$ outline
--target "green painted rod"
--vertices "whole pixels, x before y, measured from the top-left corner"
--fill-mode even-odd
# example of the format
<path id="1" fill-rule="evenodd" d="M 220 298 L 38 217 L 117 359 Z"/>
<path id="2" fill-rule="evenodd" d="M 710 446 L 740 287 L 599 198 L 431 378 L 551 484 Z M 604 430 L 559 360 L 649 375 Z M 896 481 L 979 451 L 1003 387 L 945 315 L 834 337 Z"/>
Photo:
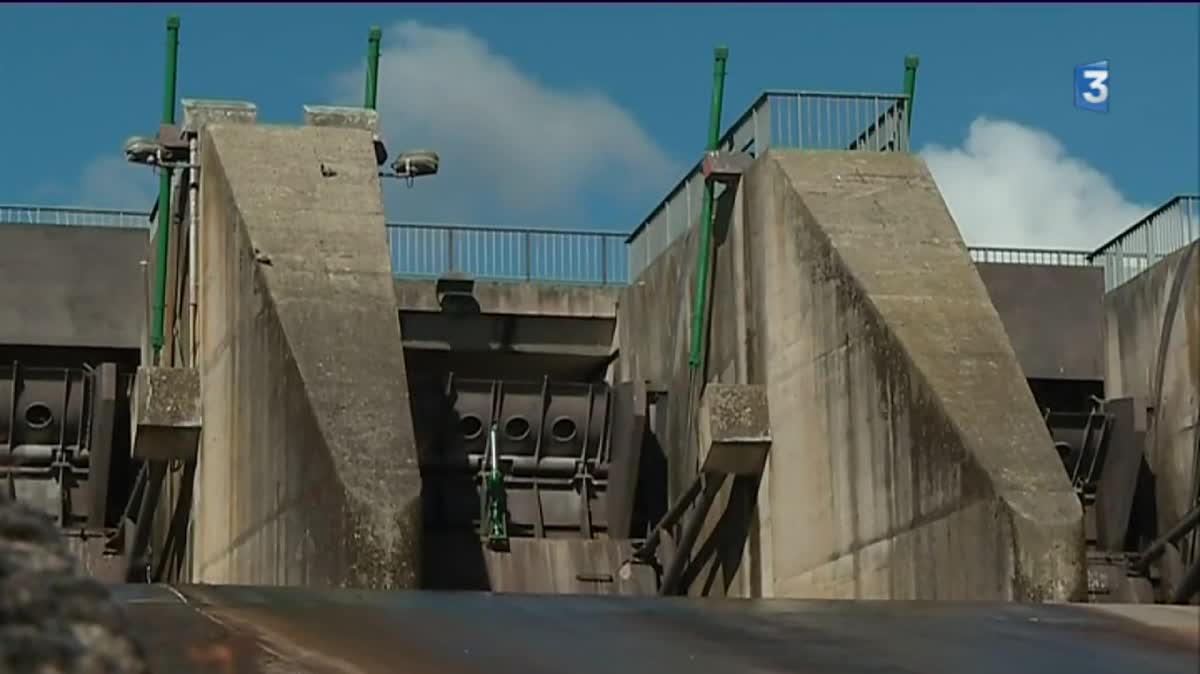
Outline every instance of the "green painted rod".
<path id="1" fill-rule="evenodd" d="M 167 266 L 169 254 L 171 209 L 170 205 L 171 173 L 170 169 L 161 169 L 157 213 L 157 227 L 156 284 L 153 311 L 153 321 L 152 344 L 155 362 L 159 360 L 161 350 L 164 343 L 164 331 Z M 166 125 L 173 125 L 175 120 L 178 44 L 180 21 L 179 16 L 171 16 L 167 19 L 166 60 L 162 123 Z"/>
<path id="2" fill-rule="evenodd" d="M 380 27 L 374 26 L 369 29 L 368 40 L 368 56 L 364 100 L 364 107 L 373 110 L 377 108 L 378 80 L 378 74 L 382 31 Z"/>
<path id="3" fill-rule="evenodd" d="M 705 338 L 704 329 L 711 250 L 714 189 L 712 184 L 705 182 L 700 225 L 700 239 L 697 257 L 695 287 L 691 331 L 691 346 L 689 354 L 689 368 L 694 371 L 700 369 Z M 714 51 L 713 86 L 706 151 L 717 151 L 720 141 L 720 125 L 728 51 L 727 47 L 719 46 Z"/>
<path id="4" fill-rule="evenodd" d="M 906 115 L 907 121 L 907 131 L 911 132 L 913 117 L 915 94 L 915 89 L 917 69 L 919 65 L 919 57 L 915 54 L 910 54 L 905 57 L 904 63 L 905 69 L 903 88 L 903 92 L 908 96 Z"/>

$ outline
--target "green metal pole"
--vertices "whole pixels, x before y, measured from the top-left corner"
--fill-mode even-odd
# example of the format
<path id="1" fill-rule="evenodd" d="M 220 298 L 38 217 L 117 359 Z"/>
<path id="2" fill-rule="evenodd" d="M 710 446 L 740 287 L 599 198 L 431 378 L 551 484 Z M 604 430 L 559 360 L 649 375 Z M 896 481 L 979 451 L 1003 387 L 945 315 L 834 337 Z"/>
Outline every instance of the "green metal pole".
<path id="1" fill-rule="evenodd" d="M 160 181 L 157 214 L 157 228 L 158 242 L 156 260 L 156 286 L 155 290 L 152 341 L 154 357 L 157 363 L 164 341 L 164 328 L 167 268 L 169 252 L 171 210 L 170 205 L 171 173 L 170 169 L 162 169 L 160 173 Z M 178 16 L 170 16 L 167 20 L 166 61 L 164 94 L 162 116 L 162 124 L 173 125 L 175 121 L 177 62 L 180 20 Z"/>
<path id="2" fill-rule="evenodd" d="M 364 101 L 364 108 L 375 110 L 377 106 L 378 80 L 378 73 L 382 32 L 381 27 L 374 26 L 369 29 L 368 44 L 368 57 Z"/>
<path id="3" fill-rule="evenodd" d="M 905 57 L 904 63 L 905 69 L 903 91 L 908 97 L 906 114 L 907 122 L 907 131 L 911 132 L 913 117 L 915 94 L 915 87 L 917 70 L 919 63 L 919 57 L 915 54 L 910 54 Z"/>
<path id="4" fill-rule="evenodd" d="M 689 368 L 694 371 L 700 368 L 704 344 L 704 319 L 706 307 L 711 249 L 714 193 L 712 184 L 705 183 L 700 225 L 700 238 L 696 268 L 695 291 L 692 316 L 691 337 L 691 346 L 689 356 Z M 706 151 L 717 151 L 720 140 L 720 124 L 728 50 L 725 46 L 719 46 L 714 51 L 713 88 Z"/>

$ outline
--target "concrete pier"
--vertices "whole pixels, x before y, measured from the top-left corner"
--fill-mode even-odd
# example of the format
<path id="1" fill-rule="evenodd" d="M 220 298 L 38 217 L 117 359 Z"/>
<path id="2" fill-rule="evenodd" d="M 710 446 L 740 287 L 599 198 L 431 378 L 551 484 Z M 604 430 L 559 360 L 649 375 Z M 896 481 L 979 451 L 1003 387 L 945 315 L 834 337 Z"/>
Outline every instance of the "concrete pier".
<path id="1" fill-rule="evenodd" d="M 1105 376 L 1108 396 L 1131 396 L 1148 414 L 1149 426 L 1146 444 L 1146 459 L 1156 479 L 1156 515 L 1160 531 L 1169 529 L 1194 507 L 1198 497 L 1193 491 L 1200 468 L 1200 358 L 1200 242 L 1196 242 L 1169 255 L 1149 269 L 1108 293 L 1104 301 Z"/>
<path id="2" fill-rule="evenodd" d="M 919 158 L 901 154 L 771 152 L 759 158 L 743 178 L 738 195 L 727 193 L 718 211 L 709 373 L 712 382 L 765 385 L 769 402 L 773 444 L 761 484 L 729 487 L 728 500 L 754 511 L 740 540 L 723 544 L 746 547 L 725 563 L 726 592 L 741 595 L 845 598 L 1066 600 L 1084 593 L 1082 514 L 995 310 L 933 181 Z M 695 243 L 695 231 L 677 241 L 623 294 L 619 311 L 623 375 L 669 383 L 674 494 L 690 480 L 696 447 L 683 447 L 687 336 Z"/>
<path id="3" fill-rule="evenodd" d="M 371 132 L 347 128 L 213 125 L 202 132 L 200 352 L 205 423 L 198 478 L 193 547 L 193 579 L 202 582 L 382 588 L 414 587 L 419 583 L 420 491 L 403 349 L 386 242 L 381 196 Z"/>

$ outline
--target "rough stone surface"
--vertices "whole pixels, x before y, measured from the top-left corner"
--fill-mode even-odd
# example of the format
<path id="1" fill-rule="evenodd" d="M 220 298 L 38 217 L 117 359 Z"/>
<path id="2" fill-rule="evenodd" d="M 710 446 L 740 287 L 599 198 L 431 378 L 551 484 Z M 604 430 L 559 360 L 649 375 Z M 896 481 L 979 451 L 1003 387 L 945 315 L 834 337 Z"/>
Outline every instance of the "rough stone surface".
<path id="1" fill-rule="evenodd" d="M 190 368 L 139 367 L 136 374 L 131 416 L 133 429 L 133 451 L 135 456 L 142 459 L 171 460 L 192 460 L 197 453 L 201 424 L 200 376 L 197 370 Z"/>
<path id="2" fill-rule="evenodd" d="M 8 674 L 141 674 L 148 672 L 142 647 L 137 642 L 124 614 L 103 585 L 83 575 L 77 561 L 51 520 L 42 513 L 10 501 L 0 499 L 0 670 Z"/>
<path id="3" fill-rule="evenodd" d="M 257 108 L 255 104 L 247 102 L 201 99 L 183 99 L 181 103 L 183 111 L 183 129 L 188 132 L 198 133 L 202 127 L 211 124 L 254 124 L 257 120 Z"/>
<path id="4" fill-rule="evenodd" d="M 421 496 L 404 358 L 371 133 L 357 129 L 259 126 L 208 126 L 203 139 L 200 334 L 205 423 L 198 481 L 192 575 L 197 581 L 395 589 L 419 584 Z"/>
<path id="5" fill-rule="evenodd" d="M 997 314 L 931 177 L 919 159 L 902 153 L 768 152 L 743 177 L 736 198 L 719 207 L 718 246 L 715 255 L 708 381 L 765 385 L 770 410 L 772 446 L 761 484 L 718 498 L 718 509 L 753 504 L 753 523 L 738 525 L 746 554 L 721 559 L 710 576 L 724 577 L 726 592 L 747 595 L 943 599 L 1064 599 L 1084 596 L 1082 514 Z M 622 375 L 665 383 L 670 390 L 667 448 L 673 497 L 691 480 L 696 447 L 685 447 L 686 357 L 696 230 L 679 239 L 622 295 L 619 312 Z M 728 510 L 709 516 L 715 540 L 729 514 Z M 742 549 L 727 541 L 716 546 L 727 551 Z"/>

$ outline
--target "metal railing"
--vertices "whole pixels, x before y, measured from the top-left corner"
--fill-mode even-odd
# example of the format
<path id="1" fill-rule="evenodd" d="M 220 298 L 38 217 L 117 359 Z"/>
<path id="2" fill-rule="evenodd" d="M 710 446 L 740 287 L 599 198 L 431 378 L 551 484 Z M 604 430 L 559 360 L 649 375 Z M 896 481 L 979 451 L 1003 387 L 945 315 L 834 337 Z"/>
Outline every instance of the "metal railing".
<path id="1" fill-rule="evenodd" d="M 388 224 L 389 248 L 394 275 L 409 277 L 436 277 L 451 272 L 464 273 L 475 277 L 502 280 L 612 285 L 627 283 L 628 260 L 624 234 L 565 230 L 496 228 L 476 226 L 412 223 Z"/>
<path id="2" fill-rule="evenodd" d="M 448 272 L 463 272 L 477 277 L 505 280 L 612 285 L 627 283 L 628 265 L 626 234 L 567 230 L 495 228 L 490 227 L 415 223 L 389 223 L 387 227 L 391 263 L 396 276 L 435 277 Z M 0 224 L 149 228 L 148 211 L 0 204 Z"/>
<path id="3" fill-rule="evenodd" d="M 1093 266 L 1088 259 L 1089 251 L 1076 250 L 989 247 L 968 247 L 968 251 L 973 262 L 982 263 L 1016 264 L 1058 266 Z"/>
<path id="4" fill-rule="evenodd" d="M 387 227 L 391 264 L 396 276 L 436 277 L 449 272 L 461 272 L 478 277 L 505 280 L 613 285 L 625 284 L 687 227 L 698 212 L 703 180 L 696 169 L 690 174 L 627 241 L 623 234 L 566 230 L 501 228 L 423 223 L 389 223 Z M 1200 195 L 1181 195 L 1172 199 L 1093 252 L 1070 250 L 985 247 L 968 247 L 974 262 L 1074 266 L 1101 266 L 1104 270 L 1106 291 L 1122 285 L 1168 255 L 1200 239 Z M 130 210 L 0 204 L 0 224 L 147 228 L 149 213 Z M 726 135 L 723 145 L 752 151 L 757 138 L 779 137 L 779 129 L 759 135 L 752 134 L 756 104 Z M 883 121 L 859 135 L 857 143 L 873 142 L 874 130 L 892 123 Z M 648 244 L 663 233 L 671 238 L 658 238 L 654 256 L 647 256 Z M 903 121 L 903 100 L 893 120 Z M 892 137 L 905 140 L 904 132 L 897 128 Z M 774 105 L 768 95 L 759 100 Z M 758 122 L 772 119 L 765 114 Z M 794 123 L 782 128 L 799 128 Z"/>
<path id="5" fill-rule="evenodd" d="M 1181 195 L 1173 198 L 1088 255 L 1089 261 L 1104 268 L 1106 291 L 1120 286 L 1148 269 L 1161 259 L 1200 239 L 1200 195 Z"/>
<path id="6" fill-rule="evenodd" d="M 0 224 L 44 225 L 53 226 L 79 226 L 137 228 L 149 228 L 149 212 L 143 211 L 70 207 L 58 207 L 27 205 L 0 205 Z"/>
<path id="7" fill-rule="evenodd" d="M 755 157 L 770 147 L 798 149 L 876 151 L 908 151 L 907 96 L 902 94 L 846 93 L 769 90 L 761 95 L 729 128 L 720 141 L 720 150 L 747 152 Z M 689 229 L 699 218 L 704 188 L 701 161 L 691 169 L 629 236 L 629 279 L 635 278 L 678 237 Z"/>

